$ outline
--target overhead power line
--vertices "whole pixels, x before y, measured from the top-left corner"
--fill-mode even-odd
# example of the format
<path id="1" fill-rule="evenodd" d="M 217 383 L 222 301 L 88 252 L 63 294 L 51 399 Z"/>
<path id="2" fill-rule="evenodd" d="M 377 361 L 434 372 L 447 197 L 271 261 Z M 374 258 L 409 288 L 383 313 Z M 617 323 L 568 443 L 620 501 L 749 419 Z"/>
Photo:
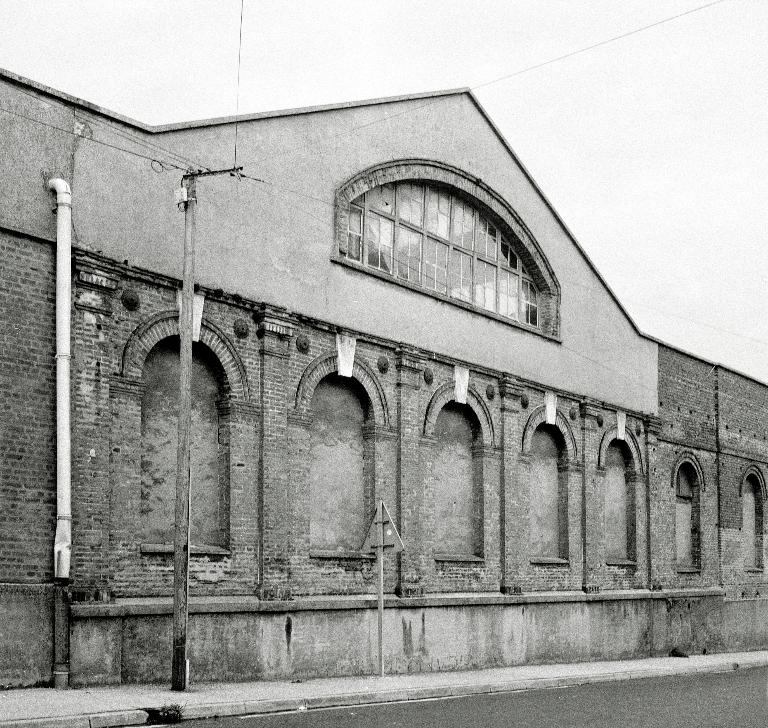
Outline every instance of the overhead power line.
<path id="1" fill-rule="evenodd" d="M 660 26 L 725 2 L 727 0 L 714 0 L 714 1 L 633 29 L 589 45 L 503 75 L 493 79 L 470 86 L 470 90 L 475 91 L 576 56 Z M 440 98 L 433 98 L 419 105 L 384 115 L 370 121 L 356 125 L 344 131 L 313 141 L 311 147 L 312 152 L 316 153 L 318 144 L 338 139 L 353 133 L 407 114 L 411 114 L 439 103 Z M 296 148 L 292 148 L 263 157 L 256 161 L 261 163 L 289 153 L 295 152 Z M 310 147 L 305 144 L 300 151 L 307 151 Z"/>
<path id="2" fill-rule="evenodd" d="M 725 0 L 714 0 L 714 1 L 640 27 L 567 53 L 504 75 L 488 81 L 474 85 L 470 88 L 475 90 L 489 86 L 549 65 L 607 45 L 662 25 L 683 17 L 725 2 Z"/>

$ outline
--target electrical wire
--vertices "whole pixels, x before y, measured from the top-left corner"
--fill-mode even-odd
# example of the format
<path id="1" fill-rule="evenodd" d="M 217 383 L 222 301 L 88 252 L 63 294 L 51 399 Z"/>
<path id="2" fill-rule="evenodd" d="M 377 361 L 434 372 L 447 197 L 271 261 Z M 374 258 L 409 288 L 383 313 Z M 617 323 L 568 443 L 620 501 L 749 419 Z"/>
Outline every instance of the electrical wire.
<path id="1" fill-rule="evenodd" d="M 584 47 L 518 70 L 485 82 L 478 83 L 468 88 L 473 91 L 484 88 L 581 54 L 676 20 L 683 17 L 713 7 L 727 0 L 714 0 L 714 1 L 662 19 Z M 439 98 L 433 98 L 417 106 L 404 109 L 398 112 L 389 113 L 367 122 L 353 126 L 346 130 L 312 142 L 312 153 L 318 153 L 318 144 L 335 140 L 353 133 L 390 120 L 406 114 L 414 113 L 439 103 Z M 296 147 L 262 157 L 255 162 L 260 164 L 286 154 L 296 152 Z M 298 151 L 309 151 L 309 145 L 305 145 Z"/>
<path id="2" fill-rule="evenodd" d="M 114 149 L 157 164 L 184 172 L 188 171 L 187 169 L 169 161 L 139 153 L 104 141 L 86 137 L 54 124 L 52 124 L 0 106 L 0 111 L 8 114 L 13 115 L 86 141 Z"/>
<path id="3" fill-rule="evenodd" d="M 707 4 L 702 5 L 621 34 L 573 51 L 496 78 L 489 81 L 473 85 L 472 90 L 484 88 L 546 66 L 604 46 L 640 33 L 664 24 L 725 2 L 725 0 L 715 0 Z"/>
<path id="4" fill-rule="evenodd" d="M 242 40 L 243 16 L 244 0 L 241 0 L 240 7 L 239 41 L 238 48 L 237 77 L 236 105 L 235 122 L 234 147 L 234 162 L 233 167 L 237 168 L 238 127 L 239 106 L 240 94 L 240 82 L 241 62 Z"/>

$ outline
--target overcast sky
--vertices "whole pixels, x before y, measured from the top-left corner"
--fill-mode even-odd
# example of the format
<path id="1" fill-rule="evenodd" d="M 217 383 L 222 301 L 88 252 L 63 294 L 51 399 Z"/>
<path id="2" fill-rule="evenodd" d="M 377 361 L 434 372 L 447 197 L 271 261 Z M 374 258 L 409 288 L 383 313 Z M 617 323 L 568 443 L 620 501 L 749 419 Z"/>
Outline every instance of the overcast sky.
<path id="1" fill-rule="evenodd" d="M 244 0 L 239 111 L 245 113 L 465 86 L 475 87 L 477 96 L 643 332 L 768 382 L 768 175 L 768 0 L 725 0 L 644 31 L 494 83 L 496 79 L 707 4 L 707 0 L 389 0 L 385 2 L 318 2 Z M 144 122 L 159 123 L 235 114 L 238 108 L 237 69 L 241 0 L 154 1 L 0 0 L 0 66 Z"/>

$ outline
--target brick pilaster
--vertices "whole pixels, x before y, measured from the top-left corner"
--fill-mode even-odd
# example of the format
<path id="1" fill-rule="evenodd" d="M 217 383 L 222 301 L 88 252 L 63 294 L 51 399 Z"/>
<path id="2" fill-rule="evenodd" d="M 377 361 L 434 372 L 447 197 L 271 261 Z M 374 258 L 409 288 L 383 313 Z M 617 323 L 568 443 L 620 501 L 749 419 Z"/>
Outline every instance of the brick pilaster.
<path id="1" fill-rule="evenodd" d="M 660 511 L 668 506 L 662 493 L 668 486 L 668 474 L 659 471 L 657 464 L 658 439 L 662 429 L 662 420 L 655 416 L 647 416 L 645 423 L 645 452 L 648 484 L 647 491 L 647 505 L 646 548 L 648 581 L 651 589 L 657 589 L 672 579 L 669 560 L 661 557 L 660 547 L 669 539 L 660 538 L 660 530 L 669 519 L 669 514 Z M 674 518 L 674 510 L 671 517 Z"/>
<path id="2" fill-rule="evenodd" d="M 117 368 L 111 344 L 112 296 L 118 282 L 113 277 L 98 270 L 81 268 L 77 274 L 74 291 L 74 308 L 72 312 L 72 432 L 73 545 L 72 564 L 73 587 L 89 591 L 109 589 L 107 556 L 109 543 L 110 400 L 108 375 Z"/>
<path id="3" fill-rule="evenodd" d="M 291 594 L 288 582 L 291 529 L 289 518 L 291 497 L 287 475 L 286 460 L 288 453 L 287 427 L 288 403 L 288 369 L 289 345 L 295 327 L 293 321 L 283 310 L 263 307 L 254 315 L 260 346 L 260 451 L 258 489 L 259 535 L 260 539 L 259 560 L 259 589 L 261 597 L 266 599 L 285 598 Z"/>
<path id="4" fill-rule="evenodd" d="M 600 442 L 604 431 L 604 416 L 601 410 L 588 403 L 581 403 L 580 410 L 582 425 L 581 450 L 582 482 L 581 514 L 582 564 L 582 586 L 585 591 L 599 591 L 602 582 L 601 577 L 604 560 L 603 511 L 604 505 L 602 496 L 603 476 L 599 471 L 598 462 Z"/>
<path id="5" fill-rule="evenodd" d="M 397 423 L 398 439 L 397 444 L 396 489 L 398 526 L 407 549 L 401 554 L 397 590 L 403 596 L 423 594 L 425 576 L 428 569 L 428 561 L 433 557 L 426 551 L 423 527 L 424 505 L 423 473 L 421 463 L 420 441 L 422 426 L 419 404 L 424 363 L 415 351 L 401 347 L 396 353 L 396 363 L 398 375 L 397 388 Z"/>
<path id="6" fill-rule="evenodd" d="M 522 425 L 520 421 L 520 401 L 523 389 L 513 377 L 503 376 L 499 382 L 499 392 L 501 400 L 501 418 L 500 445 L 502 450 L 500 476 L 499 530 L 501 542 L 500 547 L 501 591 L 507 593 L 521 592 L 520 580 L 525 571 L 528 552 L 527 530 L 520 525 L 528 523 L 527 496 L 527 484 L 521 481 L 519 473 L 519 463 L 520 443 L 522 439 Z"/>

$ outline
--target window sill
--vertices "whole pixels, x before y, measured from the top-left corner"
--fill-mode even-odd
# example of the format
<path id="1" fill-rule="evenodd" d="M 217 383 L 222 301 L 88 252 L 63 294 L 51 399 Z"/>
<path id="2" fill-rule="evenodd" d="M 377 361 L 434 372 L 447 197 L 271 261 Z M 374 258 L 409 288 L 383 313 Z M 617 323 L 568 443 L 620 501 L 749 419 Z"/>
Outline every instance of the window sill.
<path id="1" fill-rule="evenodd" d="M 561 344 L 561 339 L 557 336 L 546 332 L 537 326 L 528 325 L 493 312 L 437 292 L 429 290 L 413 283 L 396 277 L 388 273 L 384 273 L 374 268 L 370 268 L 358 263 L 352 262 L 337 253 L 332 255 L 331 262 L 377 278 L 440 301 L 445 302 L 475 314 L 483 316 L 507 325 L 516 329 L 523 330 Z"/>
<path id="2" fill-rule="evenodd" d="M 434 561 L 445 562 L 455 562 L 478 563 L 484 562 L 484 557 L 470 554 L 439 553 L 434 553 Z"/>
<path id="3" fill-rule="evenodd" d="M 636 568 L 637 565 L 635 560 L 623 559 L 607 559 L 605 563 L 609 566 L 623 567 L 628 568 Z"/>
<path id="4" fill-rule="evenodd" d="M 373 553 L 350 550 L 336 550 L 314 549 L 310 549 L 310 557 L 320 559 L 352 559 L 375 560 L 377 556 Z"/>
<path id="5" fill-rule="evenodd" d="M 541 556 L 539 557 L 535 557 L 530 559 L 530 563 L 533 565 L 558 566 L 569 566 L 569 560 L 557 557 L 545 557 Z"/>
<path id="6" fill-rule="evenodd" d="M 744 567 L 744 572 L 747 573 L 763 573 L 764 570 L 763 567 L 750 566 L 748 567 Z"/>
<path id="7" fill-rule="evenodd" d="M 681 565 L 676 568 L 677 573 L 683 573 L 696 574 L 701 573 L 701 568 L 697 566 L 689 565 Z"/>
<path id="8" fill-rule="evenodd" d="M 190 545 L 190 555 L 195 556 L 230 556 L 230 550 L 219 547 L 205 544 L 197 545 Z M 173 555 L 174 551 L 174 545 L 165 543 L 142 543 L 140 546 L 140 553 L 148 555 L 162 555 L 164 554 Z"/>

